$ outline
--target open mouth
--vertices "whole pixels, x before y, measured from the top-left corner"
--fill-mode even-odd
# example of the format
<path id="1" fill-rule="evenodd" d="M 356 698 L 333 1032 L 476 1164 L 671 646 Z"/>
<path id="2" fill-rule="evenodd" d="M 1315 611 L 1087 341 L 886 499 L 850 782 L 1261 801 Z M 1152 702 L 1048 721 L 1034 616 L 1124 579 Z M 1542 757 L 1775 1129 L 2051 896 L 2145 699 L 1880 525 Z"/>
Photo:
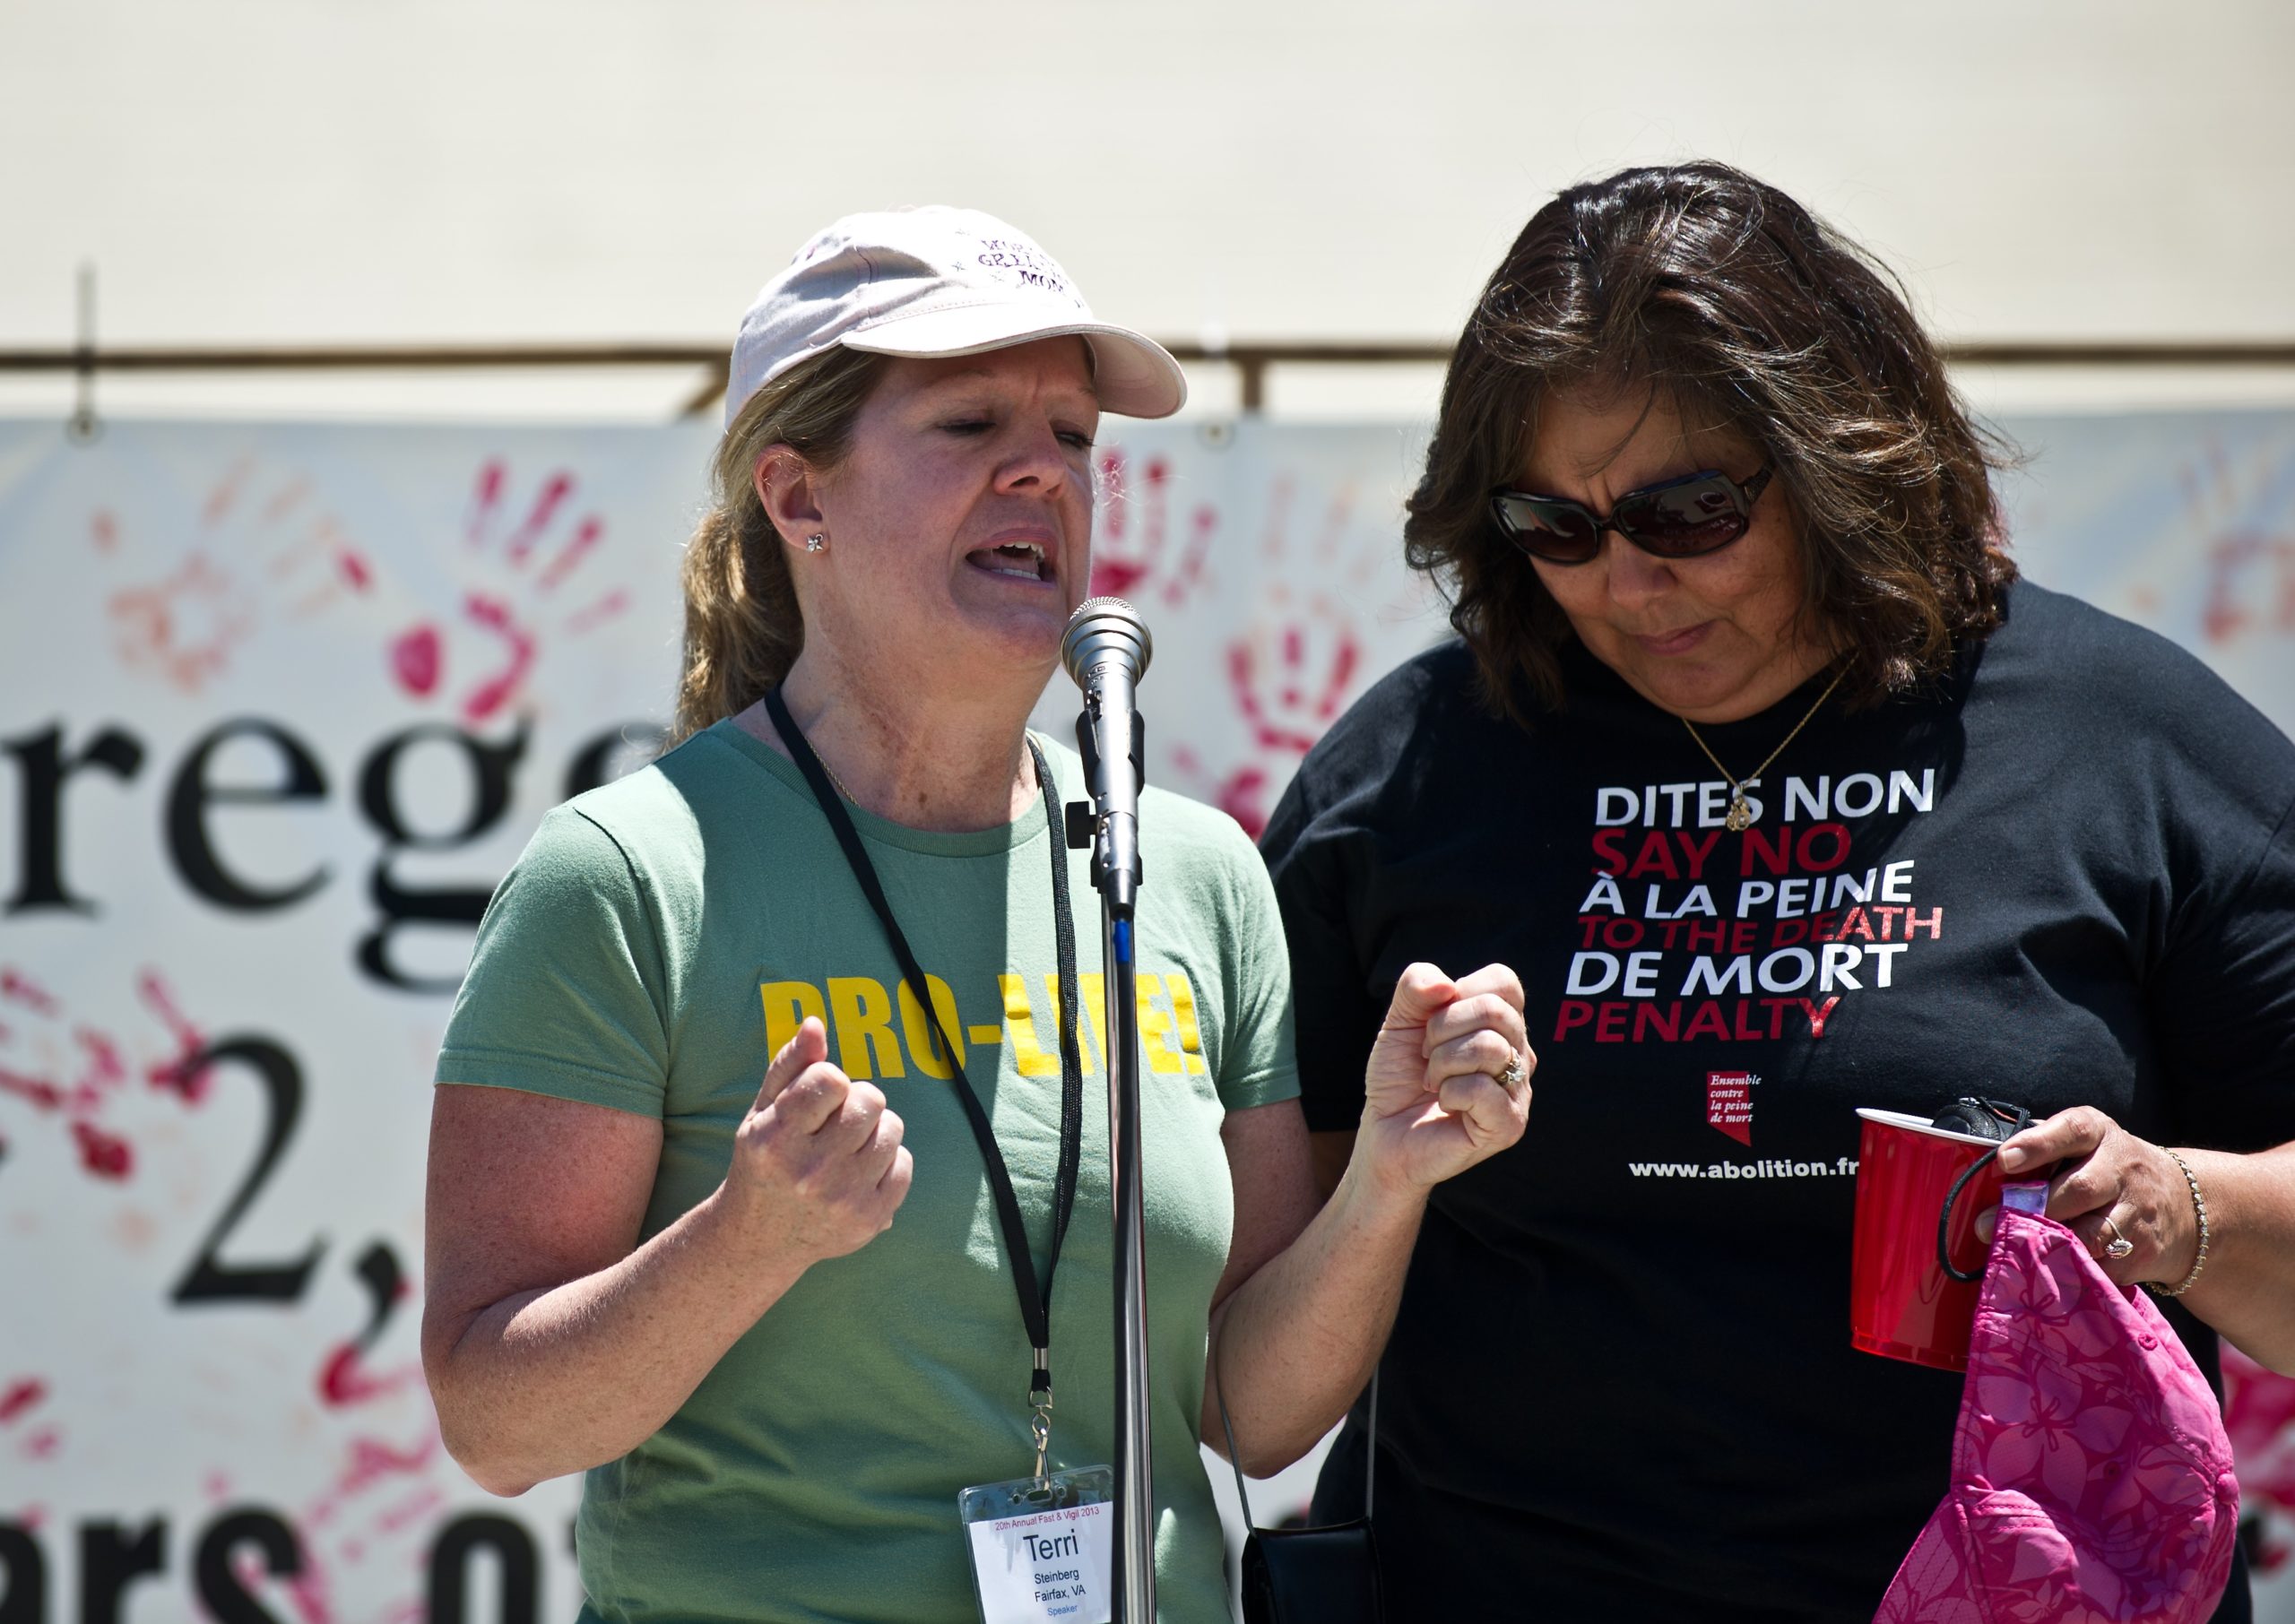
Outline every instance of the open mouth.
<path id="1" fill-rule="evenodd" d="M 1033 581 L 1050 582 L 1055 577 L 1044 546 L 1034 542 L 1012 541 L 976 550 L 967 555 L 969 563 L 988 573 Z"/>

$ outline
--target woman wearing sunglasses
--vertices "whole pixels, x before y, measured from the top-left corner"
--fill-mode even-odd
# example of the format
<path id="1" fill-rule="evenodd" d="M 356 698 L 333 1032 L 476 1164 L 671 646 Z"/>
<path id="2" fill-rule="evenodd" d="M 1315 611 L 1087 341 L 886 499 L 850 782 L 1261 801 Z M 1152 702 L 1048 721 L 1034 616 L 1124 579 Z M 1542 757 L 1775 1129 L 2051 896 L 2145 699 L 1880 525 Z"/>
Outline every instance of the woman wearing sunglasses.
<path id="1" fill-rule="evenodd" d="M 2153 1287 L 2212 1379 L 2219 1332 L 2269 1364 L 2295 1361 L 2295 747 L 2195 661 L 2159 639 L 2017 577 L 1989 481 L 1999 462 L 1887 274 L 1777 190 L 1723 167 L 1633 170 L 1564 192 L 1534 216 L 1487 285 L 1459 345 L 1406 534 L 1409 560 L 1444 586 L 1459 635 L 1375 687 L 1310 756 L 1264 837 L 1291 943 L 1309 1125 L 1339 1166 L 1364 1101 L 1321 1083 L 1358 1074 L 1395 971 L 1415 958 L 1517 966 L 1539 1054 L 1539 1132 L 1434 1194 L 1383 1363 L 1375 1509 L 1386 1592 L 1430 1619 L 1867 1620 L 1946 1484 L 1960 1378 L 1851 1349 L 1847 1294 L 1860 1106 L 1932 1115 L 1960 1094 L 2012 1098 L 2041 1118 L 2001 1153 L 2011 1172 L 2057 1167 L 2049 1203 L 2122 1284 Z M 1329 1464 L 1317 1521 L 1357 1511 L 1368 1442 L 1358 1413 Z M 2247 1617 L 2243 1574 L 2219 1617 Z"/>

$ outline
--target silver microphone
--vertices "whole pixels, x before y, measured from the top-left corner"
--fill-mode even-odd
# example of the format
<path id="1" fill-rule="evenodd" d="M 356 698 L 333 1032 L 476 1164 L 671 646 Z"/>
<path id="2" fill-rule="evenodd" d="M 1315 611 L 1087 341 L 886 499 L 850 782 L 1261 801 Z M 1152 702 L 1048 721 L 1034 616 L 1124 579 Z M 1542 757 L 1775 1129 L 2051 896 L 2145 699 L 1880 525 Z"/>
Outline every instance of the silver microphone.
<path id="1" fill-rule="evenodd" d="M 1078 720 L 1078 743 L 1084 758 L 1096 812 L 1093 877 L 1116 912 L 1129 916 L 1142 877 L 1138 843 L 1138 804 L 1143 773 L 1144 729 L 1136 707 L 1135 691 L 1152 658 L 1152 639 L 1143 620 L 1131 604 L 1113 596 L 1087 600 L 1071 616 L 1061 645 L 1062 663 L 1084 693 L 1085 706 Z"/>

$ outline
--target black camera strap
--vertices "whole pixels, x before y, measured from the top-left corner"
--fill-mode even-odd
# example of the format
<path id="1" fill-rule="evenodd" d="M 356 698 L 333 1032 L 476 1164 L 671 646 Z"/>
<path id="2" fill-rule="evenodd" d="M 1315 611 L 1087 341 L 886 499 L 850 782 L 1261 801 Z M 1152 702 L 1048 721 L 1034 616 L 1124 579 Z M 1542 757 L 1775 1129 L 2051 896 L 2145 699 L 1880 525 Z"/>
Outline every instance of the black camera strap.
<path id="1" fill-rule="evenodd" d="M 1964 1095 L 1931 1119 L 1932 1126 L 1996 1143 L 1957 1176 L 1943 1203 L 1937 1227 L 1936 1254 L 1941 1269 L 1953 1279 L 1969 1284 L 1983 1280 L 1986 1269 L 1964 1270 L 1954 1264 L 1950 1254 L 1950 1228 L 1954 1207 L 1963 1189 L 1977 1174 L 1997 1156 L 1998 1145 L 2032 1123 L 2034 1115 L 2021 1104 Z"/>

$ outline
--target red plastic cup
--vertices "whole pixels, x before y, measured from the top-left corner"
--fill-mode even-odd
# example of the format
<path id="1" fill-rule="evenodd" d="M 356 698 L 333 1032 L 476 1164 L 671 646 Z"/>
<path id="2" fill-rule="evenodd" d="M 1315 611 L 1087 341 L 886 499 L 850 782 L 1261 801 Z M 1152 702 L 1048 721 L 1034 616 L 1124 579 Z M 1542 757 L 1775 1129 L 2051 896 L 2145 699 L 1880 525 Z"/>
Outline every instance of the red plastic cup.
<path id="1" fill-rule="evenodd" d="M 1850 1307 L 1852 1344 L 1864 1351 L 1942 1369 L 1965 1372 L 1980 1283 L 1957 1281 L 1944 1274 L 1937 1259 L 1937 1222 L 1953 1181 L 1996 1142 L 1933 1126 L 1929 1119 L 1887 1110 L 1859 1108 L 1863 1123 L 1856 1194 Z M 1948 1252 L 1955 1267 L 1981 1272 L 1988 1251 L 1974 1232 L 1978 1215 L 1998 1203 L 2002 1178 L 1996 1159 L 1970 1179 L 1954 1204 L 1948 1232 Z"/>

